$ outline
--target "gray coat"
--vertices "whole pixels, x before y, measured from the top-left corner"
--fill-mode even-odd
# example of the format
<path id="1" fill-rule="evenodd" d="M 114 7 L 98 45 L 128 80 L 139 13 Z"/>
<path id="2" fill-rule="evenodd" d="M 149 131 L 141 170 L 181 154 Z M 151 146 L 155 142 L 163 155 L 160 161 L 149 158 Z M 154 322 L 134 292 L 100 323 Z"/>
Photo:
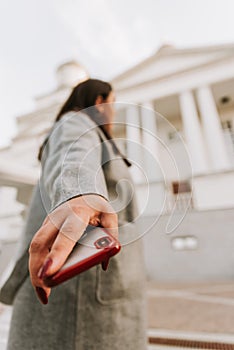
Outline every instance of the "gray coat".
<path id="1" fill-rule="evenodd" d="M 133 187 L 127 166 L 121 157 L 114 152 L 112 145 L 101 130 L 85 113 L 69 113 L 54 125 L 42 158 L 42 168 L 40 180 L 34 190 L 32 198 L 19 254 L 19 259 L 11 276 L 1 291 L 0 300 L 7 303 L 14 301 L 14 305 L 8 345 L 8 350 L 88 350 L 101 349 L 142 350 L 146 349 L 146 322 L 145 317 L 146 311 L 144 287 L 145 283 L 145 278 L 142 243 L 139 237 L 137 211 Z M 90 193 L 98 194 L 109 200 L 118 214 L 119 222 L 119 236 L 123 247 L 120 253 L 111 259 L 107 272 L 103 271 L 100 265 L 96 266 L 72 279 L 53 289 L 47 306 L 41 305 L 37 300 L 28 276 L 27 263 L 28 257 L 27 248 L 34 234 L 38 229 L 48 213 L 65 201 L 73 197 Z"/>

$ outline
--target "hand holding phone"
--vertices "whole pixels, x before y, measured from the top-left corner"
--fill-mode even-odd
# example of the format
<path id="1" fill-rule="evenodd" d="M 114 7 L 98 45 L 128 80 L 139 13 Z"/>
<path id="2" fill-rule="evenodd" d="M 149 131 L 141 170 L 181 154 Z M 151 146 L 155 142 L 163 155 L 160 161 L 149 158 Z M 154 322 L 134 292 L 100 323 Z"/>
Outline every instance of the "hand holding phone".
<path id="1" fill-rule="evenodd" d="M 73 250 L 60 270 L 53 275 L 45 278 L 44 280 L 45 284 L 49 287 L 53 287 L 71 278 L 100 263 L 102 264 L 102 268 L 106 270 L 108 266 L 109 259 L 120 251 L 121 246 L 118 240 L 109 233 L 108 234 L 107 230 L 101 227 L 92 228 L 88 227 L 80 239 L 75 246 Z"/>

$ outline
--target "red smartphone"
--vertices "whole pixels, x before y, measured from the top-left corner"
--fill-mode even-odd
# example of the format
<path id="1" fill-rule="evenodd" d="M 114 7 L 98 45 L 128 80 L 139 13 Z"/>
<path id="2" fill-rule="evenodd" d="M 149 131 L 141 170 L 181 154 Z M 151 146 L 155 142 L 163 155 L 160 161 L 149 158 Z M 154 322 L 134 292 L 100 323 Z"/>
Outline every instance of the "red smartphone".
<path id="1" fill-rule="evenodd" d="M 44 280 L 45 284 L 49 287 L 54 287 L 84 271 L 100 263 L 102 264 L 103 270 L 107 270 L 109 259 L 120 251 L 121 246 L 118 240 L 109 233 L 102 227 L 97 227 L 90 229 L 86 230 L 80 239 L 77 243 L 61 269 L 53 275 L 48 277 Z"/>

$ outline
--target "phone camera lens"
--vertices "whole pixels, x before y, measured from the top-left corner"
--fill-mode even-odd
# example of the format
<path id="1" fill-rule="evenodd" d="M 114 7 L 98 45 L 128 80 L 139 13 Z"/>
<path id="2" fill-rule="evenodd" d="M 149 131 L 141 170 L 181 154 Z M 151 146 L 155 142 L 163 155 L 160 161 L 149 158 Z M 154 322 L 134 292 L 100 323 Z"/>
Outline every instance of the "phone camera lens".
<path id="1" fill-rule="evenodd" d="M 99 239 L 96 241 L 96 246 L 99 248 L 103 248 L 108 247 L 111 242 L 110 238 L 108 237 L 103 237 Z"/>

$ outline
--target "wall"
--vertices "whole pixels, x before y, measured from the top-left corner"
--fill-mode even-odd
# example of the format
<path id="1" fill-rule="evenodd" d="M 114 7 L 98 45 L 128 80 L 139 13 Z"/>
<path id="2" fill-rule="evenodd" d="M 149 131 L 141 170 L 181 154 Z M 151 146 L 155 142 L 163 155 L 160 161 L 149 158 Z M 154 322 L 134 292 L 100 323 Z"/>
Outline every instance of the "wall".
<path id="1" fill-rule="evenodd" d="M 167 215 L 161 216 L 159 220 L 154 224 L 155 218 L 148 216 L 141 219 L 141 232 L 143 232 L 152 225 L 154 226 L 145 234 L 143 238 L 147 271 L 148 278 L 161 282 L 178 282 L 189 281 L 198 282 L 222 280 L 229 279 L 234 280 L 234 255 L 233 251 L 234 241 L 234 224 L 233 220 L 234 212 L 234 208 L 220 211 L 216 210 L 199 212 L 188 212 L 184 218 L 178 214 L 174 216 L 174 222 L 178 222 L 182 219 L 181 224 L 170 234 L 165 233 L 170 217 Z M 187 236 L 194 237 L 198 245 L 196 249 L 186 250 L 174 250 L 172 247 L 172 239 L 178 237 L 185 237 Z"/>
<path id="2" fill-rule="evenodd" d="M 208 175 L 200 177 L 193 177 L 193 192 L 194 204 L 196 209 L 200 210 L 224 208 L 234 207 L 234 171 L 223 173 L 215 173 Z"/>

